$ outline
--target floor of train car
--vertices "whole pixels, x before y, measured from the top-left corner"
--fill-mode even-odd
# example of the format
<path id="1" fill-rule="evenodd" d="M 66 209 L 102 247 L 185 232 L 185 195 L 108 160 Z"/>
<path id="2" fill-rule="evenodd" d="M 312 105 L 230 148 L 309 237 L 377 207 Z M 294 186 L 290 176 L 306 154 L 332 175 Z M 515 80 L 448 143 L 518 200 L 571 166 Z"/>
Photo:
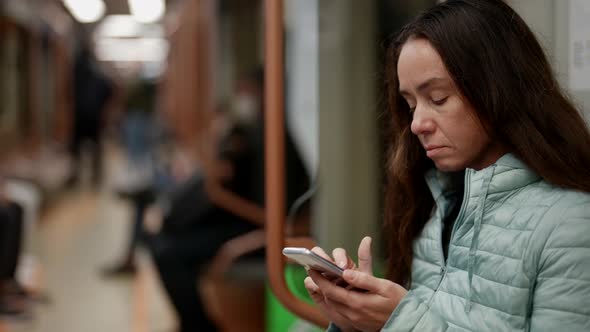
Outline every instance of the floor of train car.
<path id="1" fill-rule="evenodd" d="M 139 255 L 139 272 L 135 277 L 106 279 L 99 273 L 104 266 L 113 263 L 120 255 L 126 243 L 131 219 L 131 206 L 125 201 L 118 198 L 107 187 L 94 191 L 82 187 L 66 192 L 44 213 L 39 225 L 34 230 L 28 246 L 41 267 L 39 283 L 50 299 L 50 305 L 35 305 L 33 321 L 0 321 L 0 332 L 102 332 L 106 331 L 121 332 L 165 332 L 174 330 L 175 320 L 149 258 L 145 253 Z"/>

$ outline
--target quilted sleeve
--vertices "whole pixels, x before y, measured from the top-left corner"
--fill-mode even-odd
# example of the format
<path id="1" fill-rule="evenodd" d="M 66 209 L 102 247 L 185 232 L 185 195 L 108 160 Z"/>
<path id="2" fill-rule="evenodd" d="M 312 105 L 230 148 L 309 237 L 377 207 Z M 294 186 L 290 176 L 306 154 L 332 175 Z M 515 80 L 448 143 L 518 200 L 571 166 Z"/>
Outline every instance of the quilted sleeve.
<path id="1" fill-rule="evenodd" d="M 590 331 L 590 201 L 585 199 L 583 203 L 572 206 L 570 210 L 562 215 L 562 219 L 549 234 L 540 256 L 531 310 L 530 325 L 530 332 L 557 331 L 579 332 Z"/>
<path id="2" fill-rule="evenodd" d="M 435 311 L 431 309 L 410 291 L 405 296 L 395 310 L 381 331 L 388 332 L 416 332 L 420 331 L 437 332 L 444 332 L 447 328 L 447 324 Z"/>

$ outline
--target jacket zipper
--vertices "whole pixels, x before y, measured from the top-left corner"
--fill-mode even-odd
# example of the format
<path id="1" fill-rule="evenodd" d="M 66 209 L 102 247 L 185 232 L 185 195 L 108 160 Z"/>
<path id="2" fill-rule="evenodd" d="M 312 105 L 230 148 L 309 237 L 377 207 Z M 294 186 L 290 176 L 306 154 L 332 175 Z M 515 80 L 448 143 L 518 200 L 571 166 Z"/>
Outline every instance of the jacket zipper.
<path id="1" fill-rule="evenodd" d="M 470 188 L 470 181 L 471 173 L 469 168 L 465 170 L 464 190 L 462 204 L 458 215 L 453 225 L 449 242 L 449 253 L 450 251 L 450 245 L 452 242 L 453 236 L 460 223 L 464 216 L 467 204 L 469 198 Z M 446 275 L 447 267 L 447 258 L 445 260 L 442 240 L 442 236 L 439 240 L 439 245 L 441 260 L 443 263 L 441 267 L 441 277 L 439 282 L 436 288 L 435 293 L 437 292 L 444 279 Z M 443 222 L 441 219 L 441 223 Z"/>

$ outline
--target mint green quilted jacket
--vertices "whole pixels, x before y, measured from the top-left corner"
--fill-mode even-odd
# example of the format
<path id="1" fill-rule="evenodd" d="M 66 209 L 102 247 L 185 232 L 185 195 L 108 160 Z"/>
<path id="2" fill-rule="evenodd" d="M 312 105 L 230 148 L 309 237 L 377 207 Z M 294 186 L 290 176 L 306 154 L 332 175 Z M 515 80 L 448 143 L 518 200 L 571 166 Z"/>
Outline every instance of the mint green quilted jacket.
<path id="1" fill-rule="evenodd" d="M 436 202 L 436 210 L 414 245 L 414 252 L 411 289 L 394 311 L 382 330 L 387 332 L 410 331 L 416 332 L 429 331 L 461 332 L 468 331 L 552 331 L 567 332 L 590 331 L 590 194 L 558 188 L 547 183 L 511 154 L 507 154 L 491 166 L 480 171 L 466 169 L 464 199 L 452 232 L 447 261 L 443 256 L 441 231 L 443 218 L 451 207 L 446 196 L 447 180 L 445 174 L 435 171 L 430 172 L 426 178 Z M 339 331 L 334 325 L 328 331 Z"/>

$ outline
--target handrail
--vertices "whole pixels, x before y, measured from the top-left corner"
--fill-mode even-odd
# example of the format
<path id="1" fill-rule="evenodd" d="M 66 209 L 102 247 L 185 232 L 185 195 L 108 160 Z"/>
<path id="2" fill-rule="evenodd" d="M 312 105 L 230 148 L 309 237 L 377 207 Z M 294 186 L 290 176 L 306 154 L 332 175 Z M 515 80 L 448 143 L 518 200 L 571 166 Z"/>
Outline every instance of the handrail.
<path id="1" fill-rule="evenodd" d="M 285 242 L 284 236 L 285 206 L 285 160 L 284 139 L 285 135 L 284 118 L 284 85 L 283 50 L 284 46 L 283 33 L 283 0 L 264 0 L 265 10 L 265 86 L 265 129 L 266 219 L 267 246 L 266 253 L 267 267 L 271 289 L 280 302 L 297 315 L 319 326 L 326 327 L 328 322 L 318 309 L 304 302 L 296 297 L 288 290 L 284 276 L 285 259 L 281 252 Z"/>
<path id="2" fill-rule="evenodd" d="M 196 55 L 192 61 L 196 61 L 195 68 L 197 73 L 195 83 L 198 97 L 195 120 L 198 125 L 194 131 L 196 140 L 195 153 L 201 164 L 205 177 L 205 189 L 211 201 L 220 207 L 259 226 L 264 226 L 264 212 L 263 208 L 223 187 L 216 172 L 219 161 L 215 157 L 215 149 L 211 146 L 215 141 L 214 135 L 210 132 L 214 105 L 213 99 L 214 77 L 212 70 L 213 57 L 211 43 L 213 43 L 216 37 L 215 31 L 216 27 L 214 15 L 209 15 L 213 9 L 217 7 L 217 1 L 212 0 L 208 1 L 195 1 L 191 2 L 197 14 L 193 27 L 197 37 L 194 49 Z"/>
<path id="3" fill-rule="evenodd" d="M 209 198 L 218 206 L 236 215 L 261 227 L 265 226 L 265 213 L 264 209 L 248 200 L 226 189 L 216 181 L 207 179 L 205 182 L 205 188 Z"/>

